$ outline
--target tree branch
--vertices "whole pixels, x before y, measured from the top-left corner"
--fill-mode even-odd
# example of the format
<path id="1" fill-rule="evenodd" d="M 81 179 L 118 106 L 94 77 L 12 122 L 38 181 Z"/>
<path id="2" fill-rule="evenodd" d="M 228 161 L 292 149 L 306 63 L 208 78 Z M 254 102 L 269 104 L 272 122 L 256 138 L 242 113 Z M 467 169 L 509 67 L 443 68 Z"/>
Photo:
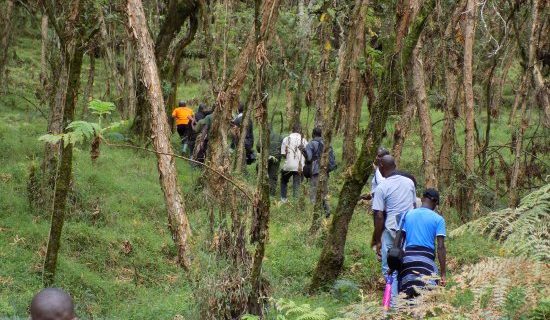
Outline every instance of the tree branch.
<path id="1" fill-rule="evenodd" d="M 107 146 L 124 148 L 128 148 L 146 151 L 146 152 L 164 155 L 172 156 L 176 158 L 182 159 L 192 163 L 200 165 L 211 171 L 215 173 L 233 185 L 247 197 L 254 207 L 256 206 L 252 198 L 243 187 L 233 180 L 229 178 L 222 173 L 215 169 L 210 166 L 198 161 L 185 157 L 169 153 L 158 152 L 144 147 L 135 146 L 126 144 L 114 144 L 110 143 L 105 140 L 103 140 Z"/>

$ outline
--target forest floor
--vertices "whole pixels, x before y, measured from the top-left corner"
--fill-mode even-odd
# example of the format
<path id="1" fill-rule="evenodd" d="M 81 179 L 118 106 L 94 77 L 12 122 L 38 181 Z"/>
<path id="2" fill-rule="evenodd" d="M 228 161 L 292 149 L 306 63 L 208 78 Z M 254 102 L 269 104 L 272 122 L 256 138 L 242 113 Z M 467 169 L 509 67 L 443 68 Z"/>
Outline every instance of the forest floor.
<path id="1" fill-rule="evenodd" d="M 186 319 L 197 319 L 197 297 L 183 271 L 176 266 L 171 239 L 167 227 L 167 219 L 154 155 L 133 150 L 103 146 L 97 164 L 92 164 L 87 147 L 76 148 L 74 165 L 74 187 L 64 228 L 56 284 L 64 288 L 75 298 L 79 318 L 170 319 L 180 314 Z M 39 39 L 20 38 L 16 50 L 19 62 L 10 68 L 11 84 L 6 95 L 0 96 L 0 317 L 25 317 L 31 297 L 41 288 L 41 269 L 49 228 L 48 213 L 33 211 L 29 206 L 27 186 L 30 168 L 39 165 L 44 145 L 37 139 L 46 131 L 46 120 L 36 108 L 46 110 L 48 106 L 34 106 L 20 97 L 35 101 L 34 93 L 38 82 Z M 344 307 L 357 301 L 358 296 L 337 295 L 335 291 L 309 296 L 306 289 L 320 253 L 323 237 L 311 241 L 308 230 L 311 220 L 311 208 L 298 210 L 299 201 L 282 204 L 276 199 L 272 199 L 269 242 L 264 265 L 264 274 L 269 281 L 274 299 L 284 298 L 316 307 L 321 306 L 332 316 L 336 317 Z M 381 297 L 380 265 L 369 245 L 372 232 L 372 220 L 367 205 L 360 205 L 357 209 L 350 226 L 344 271 L 339 279 L 346 279 L 361 289 L 368 299 L 377 300 Z M 208 225 L 207 211 L 200 205 L 208 201 L 194 188 L 201 173 L 183 161 L 177 161 L 179 180 L 184 192 L 193 233 L 194 247 L 199 248 L 197 255 L 207 255 L 200 244 L 206 241 Z M 449 269 L 451 274 L 461 266 L 479 261 L 482 257 L 499 255 L 499 244 L 485 237 L 468 234 L 448 240 Z M 422 159 L 419 137 L 413 133 L 405 146 L 402 167 L 420 177 Z M 206 84 L 182 85 L 179 96 L 184 99 L 197 97 Z M 335 209 L 342 174 L 334 174 L 330 182 L 330 203 Z M 496 144 L 509 141 L 509 129 L 503 124 L 495 126 L 493 138 Z M 453 210 L 443 209 L 450 230 L 459 224 L 459 220 Z M 95 92 L 99 97 L 105 80 L 100 71 L 96 81 Z M 339 137 L 334 145 L 337 156 L 341 154 L 341 141 Z M 434 110 L 433 123 L 442 118 L 442 113 Z M 442 128 L 440 123 L 434 125 L 435 137 Z M 254 180 L 255 171 L 251 165 L 249 180 Z M 173 145 L 178 150 L 178 139 L 174 134 Z M 270 107 L 277 105 L 277 99 L 272 99 Z M 502 208 L 503 204 L 497 204 L 494 209 Z M 364 114 L 363 127 L 368 119 Z M 457 128 L 459 139 L 463 133 Z"/>

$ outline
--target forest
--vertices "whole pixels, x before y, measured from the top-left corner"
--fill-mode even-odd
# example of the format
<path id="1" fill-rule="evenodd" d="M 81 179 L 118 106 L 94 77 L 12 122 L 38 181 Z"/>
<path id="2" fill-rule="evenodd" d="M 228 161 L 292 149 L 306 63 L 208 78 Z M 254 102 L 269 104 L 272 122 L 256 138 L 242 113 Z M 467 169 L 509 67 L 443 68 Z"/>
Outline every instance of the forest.
<path id="1" fill-rule="evenodd" d="M 240 319 L 244 320 L 463 319 L 550 319 L 550 2 L 543 0 L 0 0 L 0 319 L 49 319 L 36 316 L 38 293 L 45 288 L 60 288 L 73 299 L 75 319 Z M 431 258 L 428 274 L 405 272 L 421 246 Z M 400 249 L 400 268 L 389 265 L 393 249 Z M 414 230 L 425 230 L 431 237 L 423 248 Z M 405 288 L 409 276 L 420 282 L 411 296 Z"/>

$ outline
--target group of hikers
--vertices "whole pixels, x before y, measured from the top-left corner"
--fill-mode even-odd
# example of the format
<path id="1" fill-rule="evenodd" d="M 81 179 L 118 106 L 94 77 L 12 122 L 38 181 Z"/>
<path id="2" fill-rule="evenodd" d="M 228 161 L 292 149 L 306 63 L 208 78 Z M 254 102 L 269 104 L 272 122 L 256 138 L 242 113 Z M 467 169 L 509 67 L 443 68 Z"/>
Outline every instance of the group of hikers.
<path id="1" fill-rule="evenodd" d="M 370 193 L 362 195 L 361 199 L 371 201 L 374 220 L 374 231 L 371 244 L 382 264 L 382 273 L 391 285 L 391 305 L 395 305 L 395 297 L 401 292 L 411 299 L 421 293 L 419 288 L 437 284 L 446 285 L 446 252 L 445 245 L 446 227 L 444 218 L 435 211 L 440 201 L 439 191 L 430 188 L 424 191 L 420 200 L 416 196 L 416 180 L 412 175 L 397 170 L 395 160 L 385 148 L 380 148 L 373 164 L 374 170 Z M 309 170 L 309 175 L 311 182 L 311 197 L 314 202 L 320 167 L 318 161 L 324 147 L 320 128 L 313 129 L 313 139 L 308 142 L 300 133 L 299 125 L 295 125 L 292 133 L 281 140 L 275 140 L 278 153 L 270 157 L 270 176 L 272 187 L 276 186 L 280 158 L 285 158 L 281 173 L 281 200 L 287 201 L 287 183 L 293 178 L 293 197 L 297 196 L 304 172 Z M 76 318 L 73 300 L 65 291 L 55 288 L 46 288 L 41 291 L 31 300 L 30 315 L 32 320 L 72 320 Z M 203 120 L 209 115 L 200 107 L 202 125 L 210 125 Z M 188 148 L 193 149 L 193 140 L 185 140 Z M 436 247 L 440 270 L 436 267 L 435 259 Z M 334 156 L 333 149 L 329 149 L 330 159 Z M 178 132 L 189 129 L 178 128 Z"/>
<path id="2" fill-rule="evenodd" d="M 381 261 L 383 275 L 391 277 L 392 291 L 394 298 L 400 291 L 411 297 L 419 293 L 417 289 L 429 283 L 436 284 L 432 275 L 440 273 L 439 283 L 445 284 L 446 280 L 445 219 L 435 211 L 440 201 L 438 191 L 430 188 L 424 191 L 420 200 L 416 195 L 417 180 L 410 174 L 397 170 L 396 161 L 385 148 L 379 148 L 373 165 L 374 169 L 371 185 L 371 192 L 360 197 L 364 200 L 371 201 L 374 223 L 372 246 Z M 297 199 L 303 178 L 309 179 L 310 184 L 309 195 L 311 202 L 315 204 L 321 168 L 319 163 L 325 147 L 321 128 L 314 127 L 310 142 L 304 137 L 299 121 L 295 121 L 290 134 L 283 138 L 280 134 L 271 129 L 269 150 L 268 171 L 271 195 L 275 197 L 280 174 L 280 199 L 282 203 L 288 202 L 288 184 L 292 178 L 292 196 Z M 195 114 L 182 100 L 173 113 L 182 142 L 182 153 L 190 152 L 196 161 L 203 161 L 206 151 L 208 128 L 210 127 L 212 114 L 206 110 L 206 106 L 202 103 Z M 248 122 L 244 140 L 244 147 L 247 165 L 253 163 L 256 158 L 253 148 L 254 141 L 252 120 Z M 237 115 L 233 119 L 231 123 L 233 129 L 231 148 L 236 149 L 238 144 L 238 134 L 243 124 L 243 105 L 240 103 Z M 333 171 L 337 166 L 333 149 L 329 145 L 327 172 Z M 322 195 L 326 217 L 330 215 L 326 187 Z M 435 263 L 436 245 L 440 268 L 440 272 Z M 196 138 L 198 133 L 202 133 L 206 137 Z"/>
<path id="3" fill-rule="evenodd" d="M 273 130 L 271 130 L 269 151 L 268 170 L 270 189 L 270 194 L 275 197 L 280 174 L 280 200 L 284 203 L 288 202 L 288 184 L 292 178 L 292 197 L 298 198 L 301 183 L 304 178 L 309 179 L 310 185 L 309 195 L 312 203 L 316 201 L 320 169 L 320 160 L 324 151 L 324 142 L 322 138 L 322 129 L 316 126 L 312 132 L 312 139 L 308 142 L 302 133 L 300 123 L 296 121 L 290 134 L 284 138 Z M 206 110 L 206 105 L 200 104 L 196 113 L 184 101 L 180 101 L 172 113 L 182 144 L 182 154 L 190 155 L 193 160 L 203 162 L 206 154 L 209 130 L 212 122 L 212 111 Z M 250 119 L 247 124 L 244 140 L 244 148 L 246 163 L 249 165 L 255 162 L 256 158 L 254 147 L 253 125 Z M 243 125 L 243 105 L 239 103 L 238 112 L 231 122 L 231 148 L 236 151 L 239 141 L 239 133 Z M 328 152 L 329 156 L 328 172 L 333 171 L 337 166 L 333 149 L 329 146 Z M 326 215 L 330 215 L 330 208 L 326 196 L 326 189 L 323 193 L 323 205 Z M 255 150 L 259 152 L 260 147 L 258 143 Z"/>
<path id="4" fill-rule="evenodd" d="M 446 252 L 445 245 L 446 227 L 444 218 L 435 211 L 440 199 L 438 191 L 434 189 L 426 189 L 419 202 L 416 196 L 416 180 L 412 175 L 397 170 L 395 160 L 385 148 L 380 148 L 373 164 L 374 170 L 370 193 L 362 195 L 361 199 L 371 201 L 374 221 L 374 230 L 371 244 L 381 262 L 383 275 L 390 280 L 393 298 L 400 292 L 411 298 L 419 294 L 418 288 L 424 287 L 429 283 L 436 284 L 434 275 L 440 274 L 439 283 L 445 286 L 446 278 Z M 321 157 L 325 148 L 321 128 L 317 127 L 313 129 L 310 142 L 303 136 L 300 124 L 296 121 L 290 134 L 283 138 L 272 130 L 270 142 L 268 168 L 271 195 L 275 196 L 280 170 L 280 198 L 283 203 L 288 202 L 288 184 L 292 178 L 292 197 L 297 198 L 303 178 L 310 179 L 310 200 L 315 204 L 319 179 Z M 200 104 L 196 113 L 182 100 L 172 114 L 182 142 L 182 153 L 191 155 L 196 161 L 204 161 L 208 140 L 208 131 L 212 122 L 212 111 L 207 109 L 206 105 Z M 31 319 L 76 319 L 72 298 L 60 288 L 46 288 L 38 293 L 33 299 L 30 306 Z M 253 149 L 254 141 L 252 124 L 250 120 L 245 134 L 244 147 L 248 164 L 254 162 L 255 157 Z M 328 173 L 337 168 L 334 153 L 329 145 L 328 156 Z M 232 121 L 233 128 L 240 128 L 243 124 L 243 108 L 240 104 L 239 112 Z M 327 217 L 330 211 L 325 191 L 323 195 L 323 204 Z M 236 148 L 239 139 L 233 138 L 232 148 Z M 440 272 L 435 262 L 436 246 Z"/>
<path id="5" fill-rule="evenodd" d="M 383 274 L 391 285 L 391 296 L 396 297 L 400 291 L 410 298 L 416 297 L 426 285 L 446 284 L 446 250 L 445 246 L 446 228 L 445 220 L 439 213 L 435 211 L 440 202 L 439 191 L 429 188 L 424 191 L 420 200 L 416 196 L 416 180 L 412 175 L 398 170 L 394 159 L 385 148 L 380 148 L 376 156 L 370 193 L 360 196 L 364 200 L 371 200 L 374 223 L 374 230 L 371 244 L 381 262 Z M 440 271 L 435 263 L 436 247 Z"/>

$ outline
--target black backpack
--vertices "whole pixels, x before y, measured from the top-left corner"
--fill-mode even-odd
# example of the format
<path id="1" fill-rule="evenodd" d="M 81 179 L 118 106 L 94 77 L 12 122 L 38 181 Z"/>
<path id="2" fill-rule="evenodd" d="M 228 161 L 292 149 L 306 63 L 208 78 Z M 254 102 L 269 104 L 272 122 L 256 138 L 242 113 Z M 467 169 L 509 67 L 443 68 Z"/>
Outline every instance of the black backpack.
<path id="1" fill-rule="evenodd" d="M 313 174 L 312 175 L 313 161 L 319 161 L 322 154 L 324 150 L 324 144 L 320 141 L 314 140 L 312 141 L 317 141 L 318 146 L 313 155 L 311 160 L 306 160 L 304 166 L 302 170 L 302 175 L 306 178 L 311 178 Z M 331 172 L 337 169 L 337 165 L 335 155 L 333 151 L 332 146 L 330 146 L 329 153 L 329 161 L 327 171 Z"/>
<path id="2" fill-rule="evenodd" d="M 390 270 L 395 271 L 401 270 L 403 263 L 403 259 L 405 252 L 403 248 L 404 245 L 403 226 L 405 219 L 407 213 L 405 213 L 400 222 L 400 227 L 396 234 L 393 244 L 392 248 L 389 249 L 387 255 L 387 263 Z"/>

